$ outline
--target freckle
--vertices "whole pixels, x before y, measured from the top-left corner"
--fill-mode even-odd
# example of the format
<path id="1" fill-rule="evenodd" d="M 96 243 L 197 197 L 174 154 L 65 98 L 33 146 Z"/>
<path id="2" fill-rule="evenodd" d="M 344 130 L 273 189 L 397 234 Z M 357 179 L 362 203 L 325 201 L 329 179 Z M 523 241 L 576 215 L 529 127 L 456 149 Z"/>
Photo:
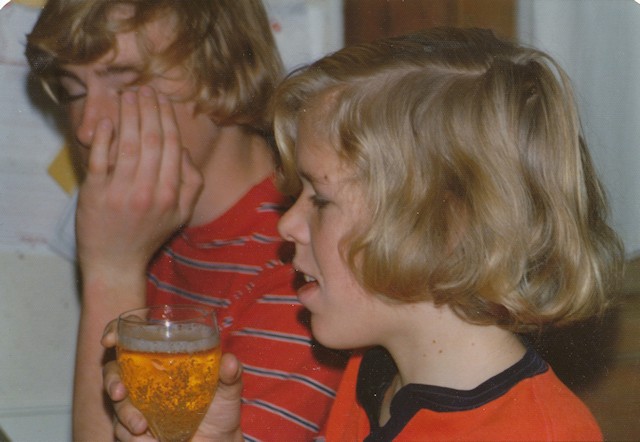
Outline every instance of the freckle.
<path id="1" fill-rule="evenodd" d="M 432 343 L 435 344 L 436 344 L 436 340 L 432 340 Z"/>
<path id="2" fill-rule="evenodd" d="M 441 348 L 439 351 L 439 354 L 443 353 L 443 351 Z"/>

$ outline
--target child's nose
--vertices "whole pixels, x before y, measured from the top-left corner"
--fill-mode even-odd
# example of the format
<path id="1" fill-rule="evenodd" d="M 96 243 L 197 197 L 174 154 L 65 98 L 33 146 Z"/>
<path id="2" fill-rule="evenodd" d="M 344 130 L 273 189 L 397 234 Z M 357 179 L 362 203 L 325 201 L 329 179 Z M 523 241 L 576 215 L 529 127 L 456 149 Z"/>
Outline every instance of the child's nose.
<path id="1" fill-rule="evenodd" d="M 115 95 L 112 96 L 102 91 L 89 91 L 83 101 L 79 106 L 77 117 L 78 121 L 75 131 L 76 138 L 81 145 L 87 148 L 91 146 L 95 132 L 97 123 L 104 118 L 109 118 L 117 129 L 118 123 L 118 97 Z"/>
<path id="2" fill-rule="evenodd" d="M 279 233 L 284 240 L 297 243 L 306 243 L 308 240 L 308 231 L 303 216 L 300 202 L 296 200 L 296 203 L 284 213 L 278 223 L 278 229 Z"/>

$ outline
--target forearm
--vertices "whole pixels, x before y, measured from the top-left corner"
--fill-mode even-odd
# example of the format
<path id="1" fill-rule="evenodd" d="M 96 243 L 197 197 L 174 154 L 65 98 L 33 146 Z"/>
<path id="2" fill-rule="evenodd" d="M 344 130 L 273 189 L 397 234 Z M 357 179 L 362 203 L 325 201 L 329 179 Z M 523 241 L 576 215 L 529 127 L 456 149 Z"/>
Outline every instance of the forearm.
<path id="1" fill-rule="evenodd" d="M 75 367 L 73 401 L 73 440 L 114 441 L 110 407 L 106 403 L 101 381 L 103 361 L 107 355 L 99 342 L 103 327 L 99 326 L 105 321 L 86 314 L 83 307 L 78 332 Z"/>
<path id="2" fill-rule="evenodd" d="M 98 275 L 94 272 L 87 276 L 83 284 L 83 294 L 81 314 L 78 332 L 74 384 L 73 407 L 73 440 L 114 441 L 111 410 L 102 387 L 102 368 L 106 358 L 113 357 L 113 352 L 106 352 L 100 343 L 103 332 L 107 324 L 114 319 L 123 311 L 144 306 L 145 280 L 144 272 L 130 275 L 110 276 L 106 272 Z"/>

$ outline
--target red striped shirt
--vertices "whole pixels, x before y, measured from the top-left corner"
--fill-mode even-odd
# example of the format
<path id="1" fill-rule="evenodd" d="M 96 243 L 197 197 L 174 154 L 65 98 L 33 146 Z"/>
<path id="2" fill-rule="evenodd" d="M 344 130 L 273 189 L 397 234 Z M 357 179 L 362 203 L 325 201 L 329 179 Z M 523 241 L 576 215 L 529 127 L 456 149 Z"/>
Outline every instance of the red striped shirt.
<path id="1" fill-rule="evenodd" d="M 330 409 L 342 371 L 339 356 L 327 350 L 321 349 L 313 342 L 308 325 L 304 323 L 304 310 L 297 300 L 293 283 L 294 275 L 291 266 L 280 259 L 285 245 L 276 230 L 277 221 L 286 207 L 284 198 L 277 191 L 270 178 L 256 186 L 225 214 L 208 224 L 185 229 L 163 248 L 150 267 L 147 304 L 197 303 L 217 307 L 223 351 L 233 353 L 244 363 L 242 427 L 246 440 L 309 440 L 318 434 Z"/>

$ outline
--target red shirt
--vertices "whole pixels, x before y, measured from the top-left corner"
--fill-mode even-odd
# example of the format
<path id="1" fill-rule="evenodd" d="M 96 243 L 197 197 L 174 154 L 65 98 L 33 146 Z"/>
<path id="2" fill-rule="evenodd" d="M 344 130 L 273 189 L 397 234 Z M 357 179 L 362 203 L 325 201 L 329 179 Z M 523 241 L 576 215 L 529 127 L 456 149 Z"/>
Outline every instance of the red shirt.
<path id="1" fill-rule="evenodd" d="M 342 358 L 314 343 L 304 317 L 304 310 L 297 300 L 293 284 L 294 273 L 290 265 L 280 260 L 285 245 L 276 230 L 277 223 L 286 206 L 286 201 L 275 189 L 272 180 L 268 179 L 256 186 L 226 213 L 209 224 L 185 229 L 164 247 L 152 263 L 149 271 L 147 304 L 194 303 L 217 307 L 223 351 L 235 354 L 244 365 L 242 427 L 246 440 L 309 440 L 316 436 L 327 416 L 342 372 Z"/>
<path id="2" fill-rule="evenodd" d="M 364 362 L 362 356 L 354 357 L 347 367 L 327 425 L 326 441 L 380 441 L 384 440 L 405 441 L 521 441 L 525 440 L 538 441 L 595 441 L 603 438 L 598 425 L 588 409 L 557 377 L 536 352 L 530 349 L 520 362 L 472 390 L 464 391 L 425 385 L 407 385 L 397 392 L 391 404 L 391 419 L 382 427 L 378 427 L 379 400 L 395 370 L 389 356 L 367 353 Z"/>

